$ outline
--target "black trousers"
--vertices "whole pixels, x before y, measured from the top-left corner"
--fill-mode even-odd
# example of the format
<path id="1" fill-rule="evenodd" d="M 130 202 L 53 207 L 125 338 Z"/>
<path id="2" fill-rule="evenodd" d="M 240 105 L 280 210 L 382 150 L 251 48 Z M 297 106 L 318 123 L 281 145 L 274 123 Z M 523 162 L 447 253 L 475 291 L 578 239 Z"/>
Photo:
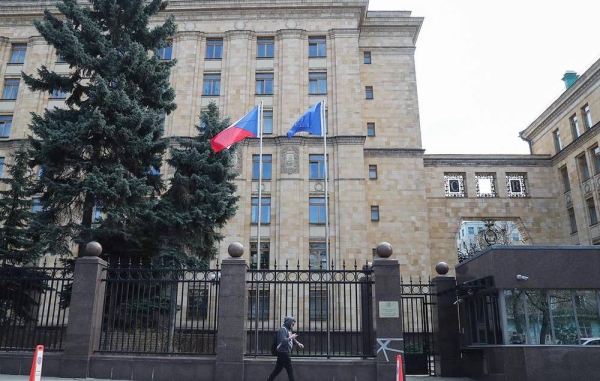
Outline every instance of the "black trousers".
<path id="1" fill-rule="evenodd" d="M 269 376 L 268 381 L 273 381 L 281 371 L 285 367 L 288 377 L 288 381 L 295 381 L 295 380 L 290 354 L 286 353 L 278 353 L 277 362 L 275 367 L 273 371 Z"/>

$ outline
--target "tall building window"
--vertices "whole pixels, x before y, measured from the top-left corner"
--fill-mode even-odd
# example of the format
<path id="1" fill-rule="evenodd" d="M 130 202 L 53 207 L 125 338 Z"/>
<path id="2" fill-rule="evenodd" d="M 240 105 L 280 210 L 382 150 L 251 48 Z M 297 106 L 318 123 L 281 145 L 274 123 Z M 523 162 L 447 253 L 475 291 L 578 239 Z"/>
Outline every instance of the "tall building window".
<path id="1" fill-rule="evenodd" d="M 367 86 L 365 87 L 366 99 L 372 99 L 374 98 L 373 91 L 373 87 L 371 86 Z"/>
<path id="2" fill-rule="evenodd" d="M 190 319 L 206 319 L 208 315 L 208 289 L 198 289 L 190 288 L 188 291 L 188 303 L 187 308 L 186 317 Z"/>
<path id="3" fill-rule="evenodd" d="M 559 152 L 563 149 L 560 133 L 559 129 L 557 129 L 553 131 L 553 134 L 556 151 Z"/>
<path id="4" fill-rule="evenodd" d="M 564 190 L 565 193 L 570 191 L 570 184 L 568 172 L 566 165 L 560 169 L 560 172 L 563 184 Z"/>
<path id="5" fill-rule="evenodd" d="M 370 51 L 366 51 L 363 53 L 364 59 L 364 64 L 371 64 L 371 53 Z"/>
<path id="6" fill-rule="evenodd" d="M 203 96 L 216 96 L 220 95 L 220 90 L 221 74 L 205 74 L 204 77 Z"/>
<path id="7" fill-rule="evenodd" d="M 581 132 L 580 132 L 578 120 L 577 115 L 574 114 L 569 118 L 570 124 L 572 131 L 573 136 L 573 140 L 577 139 L 580 136 Z"/>
<path id="8" fill-rule="evenodd" d="M 309 57 L 326 57 L 326 38 L 324 37 L 309 37 Z"/>
<path id="9" fill-rule="evenodd" d="M 274 39 L 272 38 L 258 38 L 257 43 L 257 57 L 260 58 L 273 58 L 274 56 Z"/>
<path id="10" fill-rule="evenodd" d="M 327 73 L 309 73 L 309 95 L 319 95 L 327 93 Z"/>
<path id="11" fill-rule="evenodd" d="M 309 198 L 309 224 L 326 224 L 326 211 L 325 198 L 321 197 L 320 198 L 314 197 Z"/>
<path id="12" fill-rule="evenodd" d="M 464 180 L 465 176 L 462 174 L 455 174 L 449 173 L 444 175 L 445 197 L 465 197 L 466 194 L 464 184 Z"/>
<path id="13" fill-rule="evenodd" d="M 261 269 L 269 269 L 270 257 L 270 242 L 261 242 L 260 261 L 260 265 Z M 253 240 L 250 244 L 251 269 L 256 269 L 258 261 L 257 242 Z"/>
<path id="14" fill-rule="evenodd" d="M 309 316 L 310 320 L 315 321 L 322 321 L 327 320 L 328 310 L 328 300 L 327 289 L 322 285 L 318 284 L 310 287 L 312 288 L 309 291 Z"/>
<path id="15" fill-rule="evenodd" d="M 0 115 L 0 138 L 8 138 L 10 135 L 10 133 L 12 125 L 12 115 Z"/>
<path id="16" fill-rule="evenodd" d="M 50 99 L 65 99 L 66 97 L 66 92 L 65 92 L 62 90 L 58 89 L 54 89 L 50 95 Z"/>
<path id="17" fill-rule="evenodd" d="M 577 230 L 577 226 L 574 209 L 569 207 L 568 212 L 570 223 L 570 233 L 572 234 L 577 233 L 578 229 Z"/>
<path id="18" fill-rule="evenodd" d="M 367 135 L 368 137 L 372 137 L 375 136 L 375 123 L 373 123 L 369 122 L 368 124 L 367 122 Z"/>
<path id="19" fill-rule="evenodd" d="M 156 54 L 160 59 L 165 60 L 171 60 L 172 58 L 172 47 L 170 42 L 168 45 L 164 47 L 157 50 L 156 53 Z"/>
<path id="20" fill-rule="evenodd" d="M 5 158 L 4 157 L 0 157 L 0 178 L 2 178 L 4 169 Z"/>
<path id="21" fill-rule="evenodd" d="M 13 100 L 17 99 L 17 97 L 20 81 L 19 79 L 5 79 L 4 84 L 3 99 L 8 100 Z"/>
<path id="22" fill-rule="evenodd" d="M 379 207 L 380 206 L 375 205 L 371 206 L 371 221 L 379 221 L 380 217 L 379 212 Z"/>
<path id="23" fill-rule="evenodd" d="M 27 49 L 27 45 L 25 44 L 13 44 L 12 47 L 10 60 L 9 64 L 23 64 L 25 60 L 26 51 Z"/>
<path id="24" fill-rule="evenodd" d="M 206 54 L 205 58 L 208 59 L 221 59 L 222 57 L 223 45 L 223 40 L 221 39 L 207 39 L 206 42 Z"/>
<path id="25" fill-rule="evenodd" d="M 310 242 L 309 245 L 309 265 L 310 269 L 327 269 L 328 262 L 327 255 L 327 247 L 325 242 Z"/>
<path id="26" fill-rule="evenodd" d="M 597 146 L 590 148 L 590 152 L 592 159 L 593 157 L 594 168 L 593 166 L 594 171 L 594 175 L 596 175 L 600 174 L 600 148 Z"/>
<path id="27" fill-rule="evenodd" d="M 261 197 L 261 224 L 270 224 L 271 199 L 268 197 Z M 259 201 L 258 197 L 252 197 L 251 202 L 251 224 L 258 224 Z"/>
<path id="28" fill-rule="evenodd" d="M 57 54 L 57 58 L 56 63 L 66 63 L 66 59 L 64 55 L 60 54 Z"/>
<path id="29" fill-rule="evenodd" d="M 514 174 L 506 174 L 506 180 L 508 197 L 527 197 L 526 183 L 526 176 L 523 174 L 516 173 Z"/>
<path id="30" fill-rule="evenodd" d="M 377 165 L 369 165 L 369 179 L 377 179 Z"/>
<path id="31" fill-rule="evenodd" d="M 593 197 L 591 198 L 586 200 L 587 208 L 588 208 L 589 222 L 590 226 L 596 225 L 598 223 L 597 214 Z"/>
<path id="32" fill-rule="evenodd" d="M 309 155 L 309 180 L 319 180 L 325 178 L 325 155 Z"/>
<path id="33" fill-rule="evenodd" d="M 258 290 L 258 299 L 259 301 L 258 306 L 259 320 L 269 320 L 270 290 Z M 257 297 L 257 290 L 248 290 L 248 319 L 253 321 L 256 317 Z"/>
<path id="34" fill-rule="evenodd" d="M 273 85 L 274 73 L 256 73 L 256 80 L 255 85 L 256 83 L 255 90 L 257 95 L 273 95 Z"/>
<path id="35" fill-rule="evenodd" d="M 271 180 L 272 176 L 272 155 L 266 155 L 262 154 L 262 180 Z M 252 180 L 258 180 L 260 175 L 259 171 L 260 165 L 260 155 L 253 155 L 252 158 L 253 162 L 252 169 Z"/>
<path id="36" fill-rule="evenodd" d="M 585 154 L 581 154 L 576 158 L 578 165 L 581 182 L 587 181 L 590 177 L 590 174 Z"/>
<path id="37" fill-rule="evenodd" d="M 581 110 L 586 130 L 592 128 L 593 124 L 591 114 L 590 108 L 588 104 L 586 104 Z"/>
<path id="38" fill-rule="evenodd" d="M 273 134 L 273 110 L 263 110 L 263 134 Z"/>

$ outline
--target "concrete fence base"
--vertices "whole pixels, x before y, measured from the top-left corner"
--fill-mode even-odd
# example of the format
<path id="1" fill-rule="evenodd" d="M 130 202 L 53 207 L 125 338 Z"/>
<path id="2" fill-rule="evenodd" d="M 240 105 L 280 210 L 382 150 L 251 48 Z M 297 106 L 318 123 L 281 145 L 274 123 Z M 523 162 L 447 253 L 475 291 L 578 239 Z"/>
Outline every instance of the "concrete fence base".
<path id="1" fill-rule="evenodd" d="M 42 372 L 42 376 L 51 377 L 68 377 L 144 381 L 216 381 L 220 379 L 217 362 L 216 357 L 171 357 L 94 355 L 90 357 L 83 374 L 73 374 L 76 369 L 81 373 L 81 362 L 63 354 L 45 353 Z M 353 359 L 292 358 L 296 379 L 307 381 L 377 381 L 378 366 L 376 359 Z M 277 362 L 275 357 L 265 357 L 263 358 L 248 358 L 243 361 L 243 376 L 237 375 L 237 379 L 248 381 L 265 381 Z M 0 353 L 0 374 L 29 375 L 33 353 Z M 284 369 L 278 379 L 287 380 Z M 236 368 L 230 367 L 222 371 L 234 372 Z"/>

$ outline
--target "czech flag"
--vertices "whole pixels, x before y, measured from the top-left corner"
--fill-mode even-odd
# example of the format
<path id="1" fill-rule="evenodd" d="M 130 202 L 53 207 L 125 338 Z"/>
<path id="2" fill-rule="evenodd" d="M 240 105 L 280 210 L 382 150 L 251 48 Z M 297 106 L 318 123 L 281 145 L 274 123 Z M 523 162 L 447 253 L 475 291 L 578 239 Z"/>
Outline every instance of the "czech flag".
<path id="1" fill-rule="evenodd" d="M 213 137 L 210 141 L 213 151 L 216 153 L 248 137 L 258 137 L 259 133 L 259 106 L 255 106 L 255 108 L 245 116 L 222 131 Z"/>

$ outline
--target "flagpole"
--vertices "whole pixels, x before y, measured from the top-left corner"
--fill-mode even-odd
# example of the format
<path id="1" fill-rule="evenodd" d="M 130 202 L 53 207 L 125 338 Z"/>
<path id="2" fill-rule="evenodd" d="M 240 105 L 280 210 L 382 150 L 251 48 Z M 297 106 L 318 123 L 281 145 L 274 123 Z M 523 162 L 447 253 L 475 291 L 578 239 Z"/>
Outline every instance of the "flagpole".
<path id="1" fill-rule="evenodd" d="M 328 166 L 327 151 L 326 138 L 327 128 L 325 114 L 325 101 L 323 99 L 321 107 L 321 121 L 322 131 L 324 150 L 324 174 L 325 184 L 324 188 L 325 198 L 325 232 L 326 244 L 325 251 L 326 257 L 328 262 L 336 265 L 337 257 L 336 259 L 334 254 L 333 262 L 330 260 L 329 253 L 330 255 L 329 244 L 330 237 L 329 230 L 329 213 L 328 190 Z"/>
<path id="2" fill-rule="evenodd" d="M 329 254 L 330 253 L 329 246 L 329 223 L 328 190 L 328 170 L 327 149 L 326 140 L 327 128 L 325 114 L 325 99 L 321 103 L 321 116 L 320 114 L 324 149 L 324 176 L 325 184 L 324 188 L 325 204 L 325 237 L 326 239 L 325 252 L 327 263 L 332 263 L 334 268 L 336 262 L 330 261 Z M 327 354 L 330 355 L 331 351 L 331 329 L 330 325 L 331 309 L 331 301 L 329 284 L 328 283 L 326 293 L 327 291 Z"/>
<path id="3" fill-rule="evenodd" d="M 261 270 L 261 230 L 262 208 L 262 187 L 263 167 L 262 163 L 263 147 L 263 101 L 261 101 L 259 108 L 259 115 L 258 119 L 259 123 L 259 172 L 258 195 L 258 213 L 257 236 L 257 270 Z M 255 356 L 258 356 L 259 346 L 258 330 L 259 310 L 260 299 L 259 296 L 259 286 L 257 282 L 256 287 L 255 321 Z"/>

